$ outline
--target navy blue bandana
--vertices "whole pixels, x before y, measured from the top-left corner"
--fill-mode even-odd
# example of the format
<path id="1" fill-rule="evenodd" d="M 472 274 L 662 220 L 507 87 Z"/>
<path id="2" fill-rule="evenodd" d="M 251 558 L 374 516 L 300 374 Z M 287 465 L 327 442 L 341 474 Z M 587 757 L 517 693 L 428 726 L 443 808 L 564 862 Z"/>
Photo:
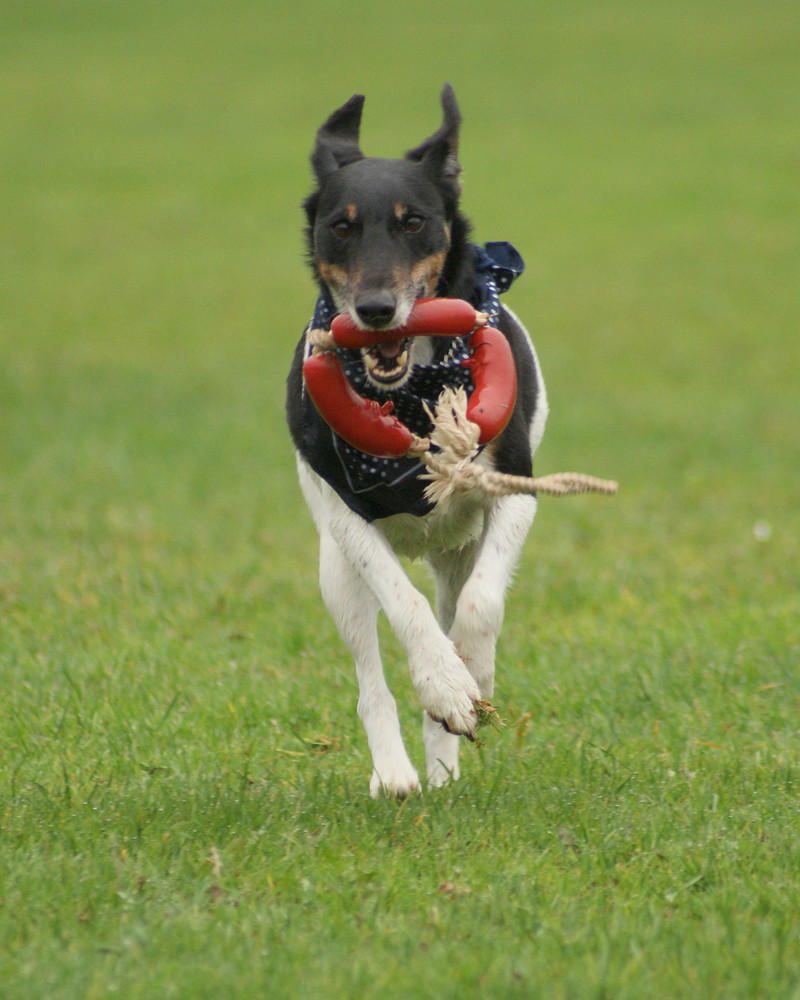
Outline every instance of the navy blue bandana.
<path id="1" fill-rule="evenodd" d="M 402 512 L 423 515 L 433 506 L 423 497 L 426 482 L 418 478 L 425 470 L 417 458 L 382 459 L 362 452 L 338 437 L 323 421 L 311 403 L 307 408 L 306 433 L 308 456 L 314 469 L 328 481 L 347 504 L 368 521 Z M 468 336 L 448 338 L 434 337 L 434 359 L 429 365 L 415 365 L 405 383 L 398 389 L 380 393 L 367 377 L 360 350 L 337 349 L 337 355 L 352 386 L 362 397 L 393 401 L 394 415 L 415 434 L 421 437 L 428 436 L 433 428 L 424 405 L 433 410 L 443 387 L 464 388 L 469 395 L 473 388 L 469 370 L 463 363 L 470 355 L 467 345 Z M 472 305 L 488 314 L 490 325 L 495 325 L 500 311 L 499 296 L 525 268 L 519 253 L 509 243 L 487 243 L 484 248 L 473 246 L 474 282 Z M 324 292 L 318 299 L 310 329 L 328 329 L 337 311 L 329 296 Z"/>

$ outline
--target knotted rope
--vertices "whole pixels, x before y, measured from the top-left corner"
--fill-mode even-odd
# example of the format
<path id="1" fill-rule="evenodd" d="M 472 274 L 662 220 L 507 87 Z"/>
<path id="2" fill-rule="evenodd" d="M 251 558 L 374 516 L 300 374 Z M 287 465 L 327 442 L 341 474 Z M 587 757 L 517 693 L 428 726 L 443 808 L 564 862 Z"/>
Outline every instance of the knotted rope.
<path id="1" fill-rule="evenodd" d="M 447 388 L 440 395 L 434 413 L 428 412 L 434 426 L 429 443 L 440 449 L 437 454 L 425 449 L 418 455 L 429 471 L 420 478 L 430 481 L 425 491 L 426 498 L 432 503 L 441 504 L 455 495 L 478 489 L 491 496 L 540 493 L 560 496 L 591 492 L 614 494 L 618 488 L 618 483 L 579 473 L 556 473 L 539 477 L 524 477 L 492 471 L 477 464 L 479 428 L 466 418 L 467 396 L 463 389 L 454 390 Z"/>

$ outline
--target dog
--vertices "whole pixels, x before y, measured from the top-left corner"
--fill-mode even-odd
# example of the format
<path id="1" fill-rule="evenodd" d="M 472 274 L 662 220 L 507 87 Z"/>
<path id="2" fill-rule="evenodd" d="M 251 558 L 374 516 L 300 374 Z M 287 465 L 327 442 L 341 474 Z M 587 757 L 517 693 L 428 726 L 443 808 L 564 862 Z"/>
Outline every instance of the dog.
<path id="1" fill-rule="evenodd" d="M 475 739 L 479 708 L 493 693 L 496 644 L 504 613 L 504 598 L 536 511 L 536 496 L 516 495 L 493 498 L 477 490 L 436 505 L 425 497 L 425 467 L 415 458 L 385 459 L 362 453 L 339 438 L 321 416 L 304 385 L 303 364 L 312 351 L 311 329 L 328 327 L 333 316 L 344 312 L 363 331 L 393 330 L 403 326 L 418 298 L 457 297 L 493 314 L 492 323 L 507 338 L 516 366 L 518 389 L 512 414 L 502 434 L 482 448 L 478 461 L 489 469 L 530 477 L 532 457 L 543 435 L 548 403 L 536 352 L 522 322 L 496 298 L 523 267 L 520 258 L 509 244 L 473 245 L 468 238 L 472 227 L 460 210 L 458 143 L 461 115 L 450 84 L 441 92 L 442 124 L 429 138 L 398 159 L 364 157 L 358 144 L 364 96 L 355 95 L 320 126 L 310 160 L 317 185 L 304 203 L 309 260 L 320 291 L 315 314 L 297 346 L 287 383 L 287 420 L 296 451 L 300 485 L 320 536 L 320 583 L 323 599 L 354 659 L 359 689 L 357 710 L 365 729 L 372 760 L 370 795 L 402 798 L 421 790 L 420 778 L 404 746 L 395 702 L 383 675 L 376 620 L 382 609 L 406 653 L 412 681 L 422 706 L 427 783 L 434 788 L 459 777 L 459 736 Z M 435 404 L 442 381 L 469 379 L 463 360 L 464 338 L 418 336 L 365 349 L 339 351 L 347 378 L 359 393 L 380 403 L 391 401 L 398 416 L 418 434 L 431 433 L 431 419 L 421 400 Z M 424 557 L 432 568 L 436 587 L 436 613 L 406 575 L 398 556 Z"/>

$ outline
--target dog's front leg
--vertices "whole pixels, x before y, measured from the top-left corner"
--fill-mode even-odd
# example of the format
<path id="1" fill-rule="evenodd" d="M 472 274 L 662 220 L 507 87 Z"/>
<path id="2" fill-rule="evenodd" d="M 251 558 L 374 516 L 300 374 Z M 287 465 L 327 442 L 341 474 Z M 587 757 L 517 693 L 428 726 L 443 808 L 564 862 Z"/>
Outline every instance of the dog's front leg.
<path id="1" fill-rule="evenodd" d="M 496 642 L 502 625 L 505 594 L 536 511 L 536 500 L 530 496 L 510 496 L 495 501 L 488 516 L 487 525 L 479 542 L 462 548 L 430 554 L 430 561 L 436 577 L 439 620 L 454 642 L 461 657 L 479 686 L 481 697 L 489 700 L 493 692 Z M 428 781 L 434 787 L 459 777 L 459 741 L 426 717 L 423 726 Z"/>
<path id="2" fill-rule="evenodd" d="M 376 798 L 382 790 L 388 795 L 400 798 L 420 789 L 417 773 L 408 757 L 402 738 L 395 701 L 385 681 L 379 651 L 377 628 L 378 602 L 341 551 L 337 543 L 327 531 L 322 531 L 320 541 L 320 584 L 323 597 L 341 635 L 354 657 L 359 688 L 358 713 L 364 726 L 373 763 L 373 770 L 370 786 L 371 795 Z"/>
<path id="3" fill-rule="evenodd" d="M 474 704 L 480 697 L 478 687 L 459 656 L 452 642 L 441 629 L 427 601 L 411 583 L 383 534 L 372 524 L 368 523 L 348 509 L 330 490 L 328 496 L 328 527 L 343 554 L 378 601 L 407 654 L 411 676 L 423 707 L 433 718 L 442 721 L 451 732 L 471 736 L 476 732 L 477 719 Z"/>

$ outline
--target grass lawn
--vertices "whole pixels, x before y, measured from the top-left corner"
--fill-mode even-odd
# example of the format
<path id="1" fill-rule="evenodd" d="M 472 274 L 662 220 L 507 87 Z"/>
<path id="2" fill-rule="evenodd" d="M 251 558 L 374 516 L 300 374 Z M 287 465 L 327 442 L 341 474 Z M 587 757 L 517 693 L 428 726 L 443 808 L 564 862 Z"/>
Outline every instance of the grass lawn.
<path id="1" fill-rule="evenodd" d="M 800 999 L 800 346 L 800 21 L 791 2 L 509 0 L 506 4 L 309 2 L 286 13 L 259 1 L 25 0 L 0 12 L 0 75 L 4 120 L 0 162 L 0 990 L 2 1000 L 221 1000 L 260 997 L 612 1000 Z M 356 716 L 354 671 L 317 594 L 315 534 L 296 485 L 281 396 L 291 351 L 315 295 L 303 262 L 300 203 L 311 184 L 307 158 L 316 126 L 354 91 L 366 92 L 365 151 L 398 156 L 436 128 L 443 80 L 452 80 L 464 111 L 465 208 L 480 240 L 510 239 L 529 267 L 507 299 L 534 333 L 551 394 L 551 420 L 536 472 L 577 469 L 620 480 L 618 498 L 543 499 L 508 607 L 495 701 L 506 727 L 465 750 L 460 783 L 400 804 L 369 799 L 367 746 Z M 397 644 L 386 635 L 387 667 L 414 758 L 420 758 L 419 713 Z"/>

